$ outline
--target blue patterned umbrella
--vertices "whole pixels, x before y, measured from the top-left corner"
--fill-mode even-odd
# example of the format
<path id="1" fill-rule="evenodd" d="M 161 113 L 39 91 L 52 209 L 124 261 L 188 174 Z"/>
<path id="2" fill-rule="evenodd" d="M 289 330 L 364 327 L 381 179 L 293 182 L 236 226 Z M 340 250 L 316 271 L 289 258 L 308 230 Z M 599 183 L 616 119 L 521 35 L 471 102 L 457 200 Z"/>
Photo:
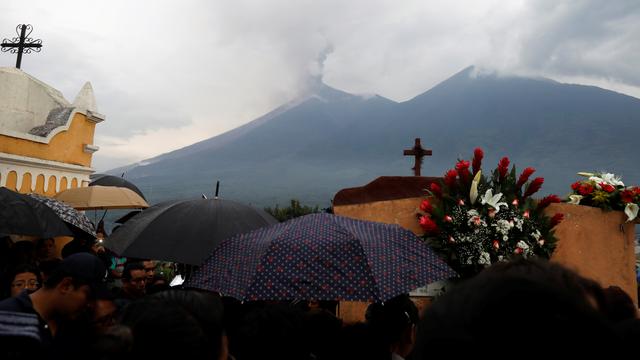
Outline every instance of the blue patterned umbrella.
<path id="1" fill-rule="evenodd" d="M 398 226 L 358 220 L 327 214 L 312 214 L 233 237 L 222 242 L 185 285 L 217 292 L 243 300 L 291 300 L 295 299 L 383 301 L 436 281 L 456 276 L 455 272 L 450 268 L 425 244 L 411 232 Z"/>

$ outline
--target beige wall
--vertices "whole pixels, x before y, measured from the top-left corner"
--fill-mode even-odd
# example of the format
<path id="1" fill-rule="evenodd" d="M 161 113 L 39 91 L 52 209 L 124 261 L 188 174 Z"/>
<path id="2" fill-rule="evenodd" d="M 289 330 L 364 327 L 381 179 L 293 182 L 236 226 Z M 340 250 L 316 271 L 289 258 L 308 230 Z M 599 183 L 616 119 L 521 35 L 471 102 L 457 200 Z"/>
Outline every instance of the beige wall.
<path id="1" fill-rule="evenodd" d="M 393 224 L 397 224 L 419 235 L 423 233 L 416 216 L 419 210 L 420 203 L 424 199 L 421 197 L 374 202 L 362 204 L 334 206 L 334 214 L 347 217 L 364 220 Z"/>
<path id="2" fill-rule="evenodd" d="M 564 219 L 555 229 L 555 234 L 559 241 L 553 255 L 552 260 L 571 268 L 586 277 L 596 280 L 603 286 L 617 285 L 623 289 L 638 303 L 635 264 L 634 240 L 635 236 L 635 224 L 626 222 L 627 216 L 621 211 L 606 212 L 597 208 L 570 204 L 552 204 L 546 211 L 551 216 L 556 213 L 564 213 Z"/>

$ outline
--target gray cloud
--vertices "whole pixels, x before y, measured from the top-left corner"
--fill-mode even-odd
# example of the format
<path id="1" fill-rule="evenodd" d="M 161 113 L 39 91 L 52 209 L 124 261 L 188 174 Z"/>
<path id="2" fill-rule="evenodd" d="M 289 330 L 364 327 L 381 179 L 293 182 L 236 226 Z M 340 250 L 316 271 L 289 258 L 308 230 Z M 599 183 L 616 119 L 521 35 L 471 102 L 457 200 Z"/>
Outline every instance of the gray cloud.
<path id="1" fill-rule="evenodd" d="M 172 150 L 215 135 L 243 124 L 300 95 L 320 76 L 329 85 L 354 93 L 376 93 L 400 101 L 416 96 L 465 67 L 473 64 L 507 73 L 518 73 L 606 86 L 640 97 L 640 75 L 636 69 L 640 59 L 640 4 L 636 1 L 541 1 L 507 2 L 498 0 L 442 2 L 418 0 L 395 1 L 389 0 L 333 0 L 319 1 L 271 0 L 267 2 L 244 0 L 127 1 L 123 0 L 57 1 L 33 0 L 27 8 L 19 1 L 7 1 L 0 16 L 0 37 L 11 36 L 17 24 L 25 20 L 34 24 L 34 36 L 44 39 L 42 53 L 25 56 L 22 69 L 60 90 L 72 101 L 86 80 L 92 82 L 100 110 L 108 119 L 97 127 L 96 140 L 103 147 L 95 156 L 97 166 L 121 165 Z M 0 66 L 11 66 L 16 59 L 0 53 Z"/>

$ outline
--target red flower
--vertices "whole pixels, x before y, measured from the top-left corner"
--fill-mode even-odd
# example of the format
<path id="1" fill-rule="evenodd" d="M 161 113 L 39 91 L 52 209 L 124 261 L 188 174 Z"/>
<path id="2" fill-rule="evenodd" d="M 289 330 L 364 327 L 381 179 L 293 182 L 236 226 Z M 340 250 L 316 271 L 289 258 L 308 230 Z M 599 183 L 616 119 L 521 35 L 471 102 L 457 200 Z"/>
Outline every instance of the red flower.
<path id="1" fill-rule="evenodd" d="M 510 162 L 508 158 L 509 157 L 504 157 L 499 161 L 498 168 L 498 169 L 501 181 L 506 176 Z"/>
<path id="2" fill-rule="evenodd" d="M 499 241 L 497 240 L 493 240 L 492 245 L 494 249 L 498 250 L 500 247 Z"/>
<path id="3" fill-rule="evenodd" d="M 457 176 L 457 172 L 455 169 L 451 169 L 446 172 L 444 179 L 444 183 L 449 189 L 453 189 L 455 186 L 455 184 Z"/>
<path id="4" fill-rule="evenodd" d="M 557 213 L 551 218 L 550 223 L 551 227 L 555 227 L 557 225 L 564 219 L 564 215 L 561 213 Z"/>
<path id="5" fill-rule="evenodd" d="M 481 148 L 477 148 L 475 149 L 474 150 L 474 155 L 472 163 L 473 169 L 473 174 L 475 175 L 481 168 L 482 158 L 483 160 L 484 155 L 483 151 Z"/>
<path id="6" fill-rule="evenodd" d="M 531 167 L 526 167 L 523 171 L 518 180 L 516 184 L 516 188 L 520 188 L 527 182 L 529 178 L 535 171 L 535 169 Z"/>
<path id="7" fill-rule="evenodd" d="M 576 191 L 580 188 L 581 184 L 579 181 L 576 182 L 571 185 L 572 190 Z"/>
<path id="8" fill-rule="evenodd" d="M 640 187 L 634 187 L 633 190 L 635 194 L 636 195 L 640 196 Z"/>
<path id="9" fill-rule="evenodd" d="M 633 202 L 635 194 L 635 192 L 631 190 L 623 190 L 621 193 L 621 198 L 624 203 L 629 203 Z"/>
<path id="10" fill-rule="evenodd" d="M 599 184 L 602 189 L 603 190 L 608 193 L 611 193 L 615 191 L 615 187 L 609 184 L 603 183 L 601 183 Z"/>
<path id="11" fill-rule="evenodd" d="M 419 221 L 420 225 L 425 232 L 425 233 L 430 234 L 437 233 L 438 229 L 437 225 L 430 217 L 426 216 L 421 216 Z"/>
<path id="12" fill-rule="evenodd" d="M 579 188 L 578 189 L 579 194 L 585 196 L 589 195 L 590 194 L 594 191 L 594 187 L 590 184 L 586 183 L 585 184 L 581 184 Z"/>
<path id="13" fill-rule="evenodd" d="M 525 198 L 535 193 L 540 190 L 541 187 L 544 182 L 544 178 L 540 177 L 537 177 L 529 184 L 523 196 L 523 198 Z"/>
<path id="14" fill-rule="evenodd" d="M 522 254 L 524 250 L 522 248 L 518 247 L 514 250 L 515 255 L 516 254 Z"/>
<path id="15" fill-rule="evenodd" d="M 433 211 L 433 208 L 429 201 L 430 200 L 425 199 L 421 202 L 420 207 L 420 208 L 423 212 L 430 213 Z"/>
<path id="16" fill-rule="evenodd" d="M 459 160 L 456 166 L 457 173 L 465 184 L 469 183 L 470 179 L 470 175 L 471 175 L 469 171 L 470 162 L 465 160 Z"/>
<path id="17" fill-rule="evenodd" d="M 539 211 L 547 207 L 552 203 L 560 203 L 562 200 L 556 195 L 550 195 L 546 197 L 545 197 L 539 202 L 537 207 L 537 211 Z"/>
<path id="18" fill-rule="evenodd" d="M 436 197 L 441 198 L 442 196 L 442 191 L 441 186 L 434 182 L 433 181 L 430 185 L 430 190 Z"/>
<path id="19" fill-rule="evenodd" d="M 453 218 L 451 216 L 447 215 L 444 216 L 444 221 L 447 222 L 452 222 L 453 220 Z"/>

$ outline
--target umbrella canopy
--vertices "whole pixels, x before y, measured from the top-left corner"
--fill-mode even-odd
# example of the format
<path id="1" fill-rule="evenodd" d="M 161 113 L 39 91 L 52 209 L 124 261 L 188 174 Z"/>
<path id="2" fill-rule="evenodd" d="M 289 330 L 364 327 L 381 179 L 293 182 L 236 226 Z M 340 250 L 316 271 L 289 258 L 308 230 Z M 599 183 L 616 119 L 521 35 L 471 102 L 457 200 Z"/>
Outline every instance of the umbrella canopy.
<path id="1" fill-rule="evenodd" d="M 94 224 L 88 219 L 86 215 L 58 200 L 38 194 L 33 193 L 28 195 L 34 199 L 44 204 L 53 210 L 63 221 L 72 226 L 71 230 L 76 230 L 75 233 L 81 237 L 85 237 L 90 236 L 92 239 L 96 237 Z"/>
<path id="2" fill-rule="evenodd" d="M 142 198 L 146 201 L 145 197 L 141 190 L 134 184 L 127 180 L 122 177 L 104 174 L 92 174 L 90 177 L 92 181 L 89 184 L 89 186 L 111 186 L 128 188 L 138 194 Z"/>
<path id="3" fill-rule="evenodd" d="M 222 241 L 234 235 L 277 223 L 276 219 L 264 211 L 234 201 L 218 199 L 196 199 L 184 201 L 170 201 L 155 205 L 132 217 L 105 241 L 105 246 L 121 256 L 156 259 L 195 265 L 200 265 L 211 251 Z"/>
<path id="4" fill-rule="evenodd" d="M 72 236 L 73 232 L 57 214 L 55 211 L 43 203 L 29 196 L 12 191 L 4 187 L 0 187 L 0 233 L 7 234 L 36 236 L 42 238 L 50 238 L 58 236 Z"/>
<path id="5" fill-rule="evenodd" d="M 111 186 L 101 186 L 97 185 L 95 186 L 76 188 L 66 190 L 56 195 L 55 199 L 61 201 L 78 210 L 99 209 L 116 209 L 139 208 L 145 208 L 149 207 L 146 201 L 133 191 L 127 188 Z"/>
<path id="6" fill-rule="evenodd" d="M 221 293 L 242 300 L 292 300 L 296 299 L 378 301 L 384 301 L 430 283 L 455 276 L 455 272 L 448 266 L 423 242 L 412 233 L 399 226 L 358 220 L 327 214 L 311 214 L 276 225 L 237 236 L 223 242 L 193 275 L 187 285 Z"/>

